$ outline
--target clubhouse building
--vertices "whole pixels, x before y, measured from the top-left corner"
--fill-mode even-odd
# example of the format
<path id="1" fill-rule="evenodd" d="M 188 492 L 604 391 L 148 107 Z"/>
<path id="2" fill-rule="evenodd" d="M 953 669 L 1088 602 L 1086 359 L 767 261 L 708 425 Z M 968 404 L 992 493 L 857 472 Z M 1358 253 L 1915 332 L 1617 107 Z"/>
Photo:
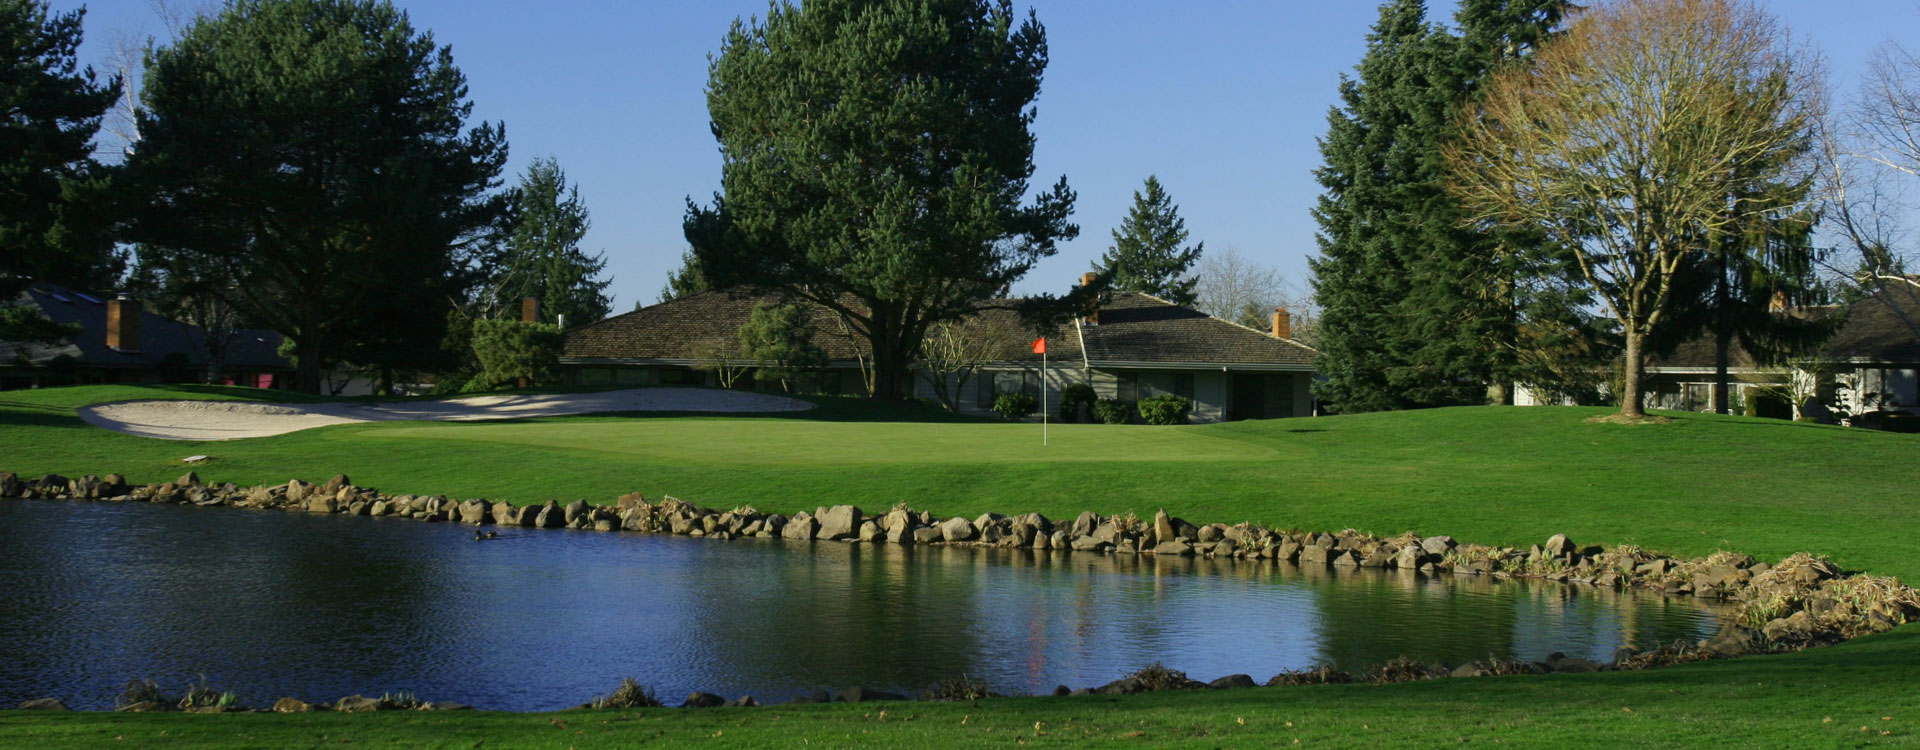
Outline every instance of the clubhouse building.
<path id="1" fill-rule="evenodd" d="M 1052 330 L 1036 331 L 1023 327 L 1011 309 L 986 309 L 956 326 L 960 333 L 996 351 L 978 374 L 954 391 L 954 376 L 945 383 L 963 412 L 987 414 L 999 392 L 1025 391 L 1057 405 L 1061 388 L 1074 383 L 1089 383 L 1100 396 L 1132 401 L 1162 394 L 1174 394 L 1191 401 L 1191 422 L 1307 416 L 1315 411 L 1309 389 L 1316 351 L 1291 338 L 1289 313 L 1277 309 L 1270 330 L 1253 329 L 1145 294 L 1118 291 L 1085 315 Z M 718 385 L 715 353 L 737 348 L 738 332 L 756 304 L 778 298 L 708 290 L 568 330 L 560 363 L 578 385 Z M 866 340 L 842 326 L 834 311 L 801 301 L 812 310 L 812 342 L 827 354 L 830 365 L 792 385 L 798 391 L 864 396 Z M 929 372 L 917 371 L 912 395 L 930 400 L 937 395 Z M 1028 345 L 1042 334 L 1047 340 L 1046 368 Z M 770 387 L 745 377 L 735 387 Z"/>

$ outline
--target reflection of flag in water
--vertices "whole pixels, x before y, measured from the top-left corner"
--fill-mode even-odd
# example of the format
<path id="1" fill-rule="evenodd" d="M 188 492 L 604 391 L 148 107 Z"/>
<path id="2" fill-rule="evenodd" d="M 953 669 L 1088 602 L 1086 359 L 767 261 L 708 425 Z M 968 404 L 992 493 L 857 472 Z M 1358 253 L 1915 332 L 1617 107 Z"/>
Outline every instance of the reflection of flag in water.
<path id="1" fill-rule="evenodd" d="M 1043 337 L 1035 340 L 1032 345 L 1033 349 L 1033 353 L 1045 354 L 1047 350 L 1046 347 L 1046 339 Z"/>

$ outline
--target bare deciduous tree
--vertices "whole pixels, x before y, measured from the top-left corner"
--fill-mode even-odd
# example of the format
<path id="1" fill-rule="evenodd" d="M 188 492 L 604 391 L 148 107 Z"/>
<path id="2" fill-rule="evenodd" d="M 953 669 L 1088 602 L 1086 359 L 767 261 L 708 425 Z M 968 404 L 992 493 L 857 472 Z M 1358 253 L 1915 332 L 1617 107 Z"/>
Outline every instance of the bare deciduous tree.
<path id="1" fill-rule="evenodd" d="M 1293 317 L 1293 339 L 1309 340 L 1317 310 L 1311 294 L 1299 291 L 1275 268 L 1261 264 L 1245 255 L 1235 246 L 1228 246 L 1223 251 L 1202 256 L 1196 269 L 1198 279 L 1196 307 L 1211 316 L 1265 331 L 1269 323 L 1268 318 L 1276 308 L 1287 308 Z"/>
<path id="2" fill-rule="evenodd" d="M 1758 172 L 1792 169 L 1811 141 L 1819 100 L 1817 78 L 1774 18 L 1741 0 L 1620 0 L 1582 12 L 1564 35 L 1542 46 L 1529 65 L 1496 74 L 1461 124 L 1462 136 L 1446 148 L 1454 189 L 1475 220 L 1538 230 L 1574 251 L 1581 274 L 1620 326 L 1626 346 L 1620 417 L 1644 419 L 1642 372 L 1645 337 L 1659 325 L 1669 306 L 1674 278 L 1688 257 L 1704 253 L 1745 214 L 1791 209 L 1782 205 L 1734 205 L 1746 201 L 1773 201 L 1773 196 L 1741 197 L 1740 185 Z"/>
<path id="3" fill-rule="evenodd" d="M 1920 280 L 1910 274 L 1915 260 L 1907 220 L 1913 209 L 1904 195 L 1920 174 L 1920 59 L 1897 44 L 1890 43 L 1875 51 L 1862 85 L 1844 116 L 1823 123 L 1818 153 L 1821 171 L 1820 192 L 1825 239 L 1839 252 L 1824 262 L 1834 279 L 1883 300 L 1910 331 L 1920 337 Z"/>
<path id="4" fill-rule="evenodd" d="M 732 337 L 719 337 L 699 343 L 695 349 L 695 357 L 699 360 L 692 369 L 714 373 L 720 387 L 730 389 L 757 363 L 742 351 L 739 340 Z"/>
<path id="5" fill-rule="evenodd" d="M 966 382 L 978 375 L 983 366 L 991 362 L 1007 360 L 1018 353 L 1026 338 L 1011 315 L 987 312 L 960 321 L 938 324 L 923 338 L 919 367 L 921 377 L 928 381 L 938 399 L 951 411 L 959 411 L 959 398 Z"/>

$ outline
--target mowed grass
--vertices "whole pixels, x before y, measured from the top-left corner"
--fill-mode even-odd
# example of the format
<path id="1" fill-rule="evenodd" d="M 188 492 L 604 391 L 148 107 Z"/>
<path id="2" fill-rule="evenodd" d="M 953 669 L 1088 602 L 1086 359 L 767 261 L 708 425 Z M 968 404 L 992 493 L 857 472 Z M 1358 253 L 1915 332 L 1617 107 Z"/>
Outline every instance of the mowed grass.
<path id="1" fill-rule="evenodd" d="M 215 457 L 195 470 L 210 479 L 248 484 L 347 474 L 357 483 L 396 493 L 434 493 L 529 502 L 550 499 L 609 502 L 623 492 L 669 495 L 720 508 L 749 504 L 780 513 L 848 502 L 873 512 L 903 502 L 944 515 L 1035 512 L 1066 519 L 1084 510 L 1148 515 L 1160 508 L 1195 521 L 1252 522 L 1291 528 L 1450 535 L 1482 543 L 1527 545 L 1564 532 L 1580 543 L 1630 543 L 1685 556 L 1729 549 L 1771 558 L 1802 550 L 1831 555 L 1845 567 L 1920 580 L 1920 503 L 1912 478 L 1920 437 L 1739 417 L 1671 413 L 1671 424 L 1630 426 L 1588 423 L 1602 409 L 1485 407 L 1173 427 L 1054 424 L 1043 447 L 1038 426 L 956 418 L 933 410 L 828 398 L 814 411 L 773 416 L 609 415 L 486 423 L 393 423 L 337 426 L 260 439 L 195 443 L 135 438 L 90 427 L 73 415 L 79 405 L 137 398 L 286 399 L 288 394 L 217 388 L 76 387 L 0 394 L 0 469 L 26 474 L 123 472 L 136 481 L 169 481 L 185 469 L 178 459 L 198 453 Z"/>
<path id="2" fill-rule="evenodd" d="M 425 712 L 198 715 L 0 711 L 0 746 L 44 748 L 89 747 L 405 747 L 432 748 L 700 747 L 721 748 L 800 747 L 1321 747 L 1786 748 L 1910 747 L 1920 743 L 1920 625 L 1807 652 L 1681 666 L 1650 671 L 1441 680 L 1393 685 L 1334 685 L 1150 694 L 1124 697 L 1011 698 L 973 703 L 879 703 L 687 710 L 671 708 L 534 714 Z"/>

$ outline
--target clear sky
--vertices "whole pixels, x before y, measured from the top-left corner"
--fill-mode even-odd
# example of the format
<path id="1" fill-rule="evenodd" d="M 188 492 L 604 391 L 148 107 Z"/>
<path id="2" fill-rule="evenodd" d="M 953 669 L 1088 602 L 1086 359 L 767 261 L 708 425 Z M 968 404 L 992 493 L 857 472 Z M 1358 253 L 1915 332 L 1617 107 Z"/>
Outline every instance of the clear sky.
<path id="1" fill-rule="evenodd" d="M 1135 191 L 1147 175 L 1156 173 L 1180 207 L 1193 237 L 1211 249 L 1233 247 L 1304 285 L 1315 246 L 1310 208 L 1319 192 L 1311 174 L 1340 75 L 1357 64 L 1378 5 L 1370 0 L 1032 0 L 1016 7 L 1033 7 L 1049 33 L 1051 60 L 1038 105 L 1035 186 L 1046 187 L 1063 173 L 1080 196 L 1074 218 L 1083 234 L 1038 266 L 1016 291 L 1063 291 L 1105 250 Z M 403 0 L 414 24 L 448 46 L 469 80 L 476 118 L 506 122 L 515 176 L 535 157 L 556 157 L 591 210 L 593 226 L 583 245 L 608 256 L 617 311 L 654 300 L 685 246 L 679 227 L 687 196 L 703 202 L 718 187 L 720 162 L 704 107 L 707 62 L 734 18 L 765 14 L 765 0 L 617 1 Z M 1825 54 L 1837 91 L 1849 89 L 1873 47 L 1891 39 L 1920 47 L 1920 0 L 1763 0 L 1793 31 Z M 144 36 L 164 33 L 150 0 L 90 1 L 84 59 L 104 69 L 113 34 Z M 1436 0 L 1433 15 L 1451 16 L 1452 0 Z M 79 7 L 73 0 L 53 0 L 58 9 Z"/>

